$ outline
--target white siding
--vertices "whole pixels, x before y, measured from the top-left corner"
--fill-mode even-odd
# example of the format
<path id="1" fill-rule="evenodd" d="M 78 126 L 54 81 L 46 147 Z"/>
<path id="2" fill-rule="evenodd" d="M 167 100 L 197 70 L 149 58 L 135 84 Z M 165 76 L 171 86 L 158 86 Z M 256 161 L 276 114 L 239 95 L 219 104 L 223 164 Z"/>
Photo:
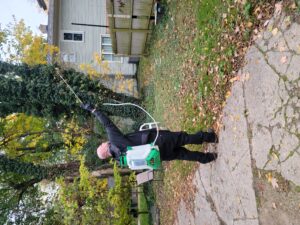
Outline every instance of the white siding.
<path id="1" fill-rule="evenodd" d="M 107 25 L 106 16 L 106 1 L 102 0 L 60 0 L 60 16 L 59 33 L 60 31 L 59 40 L 59 46 L 62 53 L 69 54 L 75 54 L 76 61 L 75 64 L 79 65 L 83 63 L 91 63 L 93 59 L 94 53 L 100 53 L 100 40 L 101 34 L 106 34 L 106 28 L 95 27 L 78 25 L 72 25 L 71 23 L 93 24 L 100 25 Z M 122 73 L 124 75 L 134 75 L 136 72 L 136 64 L 128 64 L 128 57 L 124 57 L 123 63 L 115 62 L 109 62 L 110 74 Z M 67 42 L 63 41 L 62 37 L 62 31 L 75 31 L 84 33 L 84 42 Z M 101 72 L 100 66 L 98 66 L 98 70 Z"/>

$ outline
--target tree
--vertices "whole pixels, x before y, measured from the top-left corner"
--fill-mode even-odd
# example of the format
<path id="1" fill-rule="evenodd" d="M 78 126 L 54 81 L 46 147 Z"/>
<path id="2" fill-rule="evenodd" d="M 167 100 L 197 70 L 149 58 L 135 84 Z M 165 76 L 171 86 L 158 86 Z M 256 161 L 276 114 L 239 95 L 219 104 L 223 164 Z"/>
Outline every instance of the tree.
<path id="1" fill-rule="evenodd" d="M 91 130 L 78 125 L 74 120 L 68 121 L 61 121 L 58 123 L 52 123 L 46 119 L 30 116 L 21 113 L 19 114 L 12 114 L 4 118 L 0 118 L 0 147 L 9 158 L 16 158 L 25 162 L 31 162 L 37 164 L 52 164 L 67 161 L 74 155 L 78 155 L 87 141 L 87 135 L 92 135 Z M 57 155 L 61 155 L 58 158 Z"/>
<path id="2" fill-rule="evenodd" d="M 59 183 L 61 187 L 59 194 L 58 201 L 55 207 L 57 214 L 65 224 L 93 224 L 102 225 L 115 224 L 113 225 L 121 224 L 123 225 L 128 224 L 132 224 L 133 219 L 129 212 L 130 212 L 130 177 L 121 177 L 115 165 L 114 168 L 114 177 L 115 183 L 114 187 L 109 187 L 107 179 L 98 179 L 92 176 L 91 174 L 84 165 L 85 160 L 81 157 L 80 174 L 80 178 L 76 179 L 72 182 L 66 182 L 60 178 Z"/>
<path id="3" fill-rule="evenodd" d="M 37 185 L 42 179 L 53 180 L 60 176 L 78 176 L 79 163 L 77 162 L 47 166 L 36 165 L 32 163 L 24 162 L 14 159 L 9 158 L 3 154 L 0 157 L 0 214 L 0 220 L 1 224 L 6 224 L 6 222 L 12 219 L 11 217 L 13 214 L 13 219 L 18 221 L 17 224 L 32 224 L 28 222 L 38 221 L 40 216 L 45 215 L 45 205 L 40 198 L 42 194 L 38 189 Z"/>
<path id="4" fill-rule="evenodd" d="M 32 163 L 24 162 L 14 159 L 9 158 L 5 155 L 3 154 L 1 155 L 0 156 L 0 171 L 6 173 L 12 173 L 16 174 L 30 177 L 34 179 L 38 182 L 44 179 L 52 180 L 58 176 L 62 175 L 65 176 L 77 176 L 78 174 L 79 162 L 72 162 L 48 166 L 36 165 Z"/>
<path id="5" fill-rule="evenodd" d="M 4 54 L 9 62 L 25 63 L 31 66 L 36 65 L 43 64 L 43 65 L 47 63 L 47 57 L 50 56 L 57 61 L 59 52 L 59 48 L 55 46 L 47 44 L 46 39 L 39 35 L 34 35 L 30 28 L 26 26 L 22 18 L 19 22 L 13 16 L 13 23 L 10 24 L 8 28 L 2 31 L 2 35 L 0 34 L 0 47 L 1 45 L 1 37 L 5 36 L 6 51 L 2 51 L 2 58 L 4 58 Z"/>
<path id="6" fill-rule="evenodd" d="M 10 173 L 4 173 L 0 170 L 0 224 L 38 224 L 38 222 L 43 215 L 45 211 L 45 206 L 41 200 L 41 194 L 35 184 L 36 183 L 35 179 L 31 179 L 25 176 L 18 175 Z"/>
<path id="7" fill-rule="evenodd" d="M 2 53 L 3 52 L 3 48 L 5 43 L 6 43 L 7 39 L 7 35 L 6 31 L 1 28 L 1 23 L 0 26 L 0 53 L 1 51 Z M 2 57 L 1 53 L 0 54 L 0 61 L 3 56 Z"/>
<path id="8" fill-rule="evenodd" d="M 114 179 L 115 183 L 113 188 L 110 189 L 108 197 L 110 203 L 114 209 L 113 216 L 113 224 L 115 225 L 119 225 L 132 224 L 133 217 L 132 216 L 129 212 L 130 212 L 131 198 L 131 182 L 134 178 L 130 175 L 129 178 L 122 177 L 119 172 L 117 167 L 115 163 L 114 165 Z"/>
<path id="9" fill-rule="evenodd" d="M 80 108 L 76 98 L 61 78 L 62 76 L 84 103 L 90 102 L 100 108 L 109 115 L 114 115 L 133 118 L 136 120 L 141 120 L 145 118 L 144 114 L 138 109 L 134 107 L 115 107 L 103 106 L 102 103 L 115 101 L 124 102 L 139 103 L 138 99 L 114 92 L 110 89 L 106 88 L 99 82 L 89 79 L 87 76 L 72 69 L 58 70 L 58 66 L 50 65 L 40 65 L 32 67 L 25 65 L 16 65 L 3 62 L 0 62 L 0 88 L 2 92 L 0 99 L 0 116 L 5 116 L 12 113 L 21 112 L 31 115 L 54 118 L 59 118 L 63 116 L 81 115 L 85 117 L 89 115 Z"/>

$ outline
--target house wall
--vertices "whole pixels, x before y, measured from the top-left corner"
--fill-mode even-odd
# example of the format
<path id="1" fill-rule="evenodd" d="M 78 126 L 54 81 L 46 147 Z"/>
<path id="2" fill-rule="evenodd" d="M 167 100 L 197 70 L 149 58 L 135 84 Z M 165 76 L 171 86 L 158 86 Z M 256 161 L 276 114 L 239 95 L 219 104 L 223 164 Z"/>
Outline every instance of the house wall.
<path id="1" fill-rule="evenodd" d="M 78 25 L 73 25 L 70 23 L 96 24 L 99 25 L 107 25 L 106 12 L 106 1 L 102 0 L 89 0 L 85 1 L 81 0 L 60 0 L 59 25 L 59 39 L 58 44 L 62 54 L 75 54 L 75 63 L 77 66 L 84 63 L 90 64 L 92 62 L 95 52 L 100 53 L 100 46 L 101 34 L 108 34 L 107 28 L 94 27 Z M 135 75 L 136 71 L 136 65 L 128 63 L 129 58 L 124 56 L 122 62 L 108 62 L 109 67 L 110 69 L 109 74 L 113 74 L 120 73 L 126 76 L 129 75 Z M 62 31 L 69 31 L 84 32 L 84 42 L 69 42 L 63 41 Z M 100 66 L 95 64 L 96 67 L 99 72 L 103 72 Z"/>
<path id="2" fill-rule="evenodd" d="M 135 56 L 139 57 L 145 54 L 145 49 L 146 43 L 150 38 L 151 32 L 150 32 L 155 22 L 154 20 L 149 17 L 154 16 L 154 10 L 155 0 L 146 0 L 132 1 L 134 0 L 123 1 L 121 5 L 119 0 L 106 0 L 106 4 L 107 10 L 109 17 L 109 24 L 116 29 L 110 29 L 111 34 L 113 38 L 113 44 L 114 52 L 121 54 Z"/>

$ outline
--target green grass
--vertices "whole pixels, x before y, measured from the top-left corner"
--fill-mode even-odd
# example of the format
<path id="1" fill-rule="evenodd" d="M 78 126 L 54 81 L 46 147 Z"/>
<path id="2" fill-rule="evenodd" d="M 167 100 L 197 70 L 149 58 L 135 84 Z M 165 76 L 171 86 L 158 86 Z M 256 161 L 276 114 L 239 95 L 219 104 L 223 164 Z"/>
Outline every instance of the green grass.
<path id="1" fill-rule="evenodd" d="M 166 127 L 172 130 L 185 130 L 189 132 L 193 132 L 213 127 L 218 128 L 217 123 L 228 89 L 230 85 L 228 81 L 234 76 L 233 70 L 237 69 L 236 55 L 241 53 L 251 35 L 251 27 L 247 28 L 246 24 L 255 24 L 252 13 L 259 1 L 252 0 L 243 6 L 236 6 L 233 0 L 182 0 L 164 1 L 167 7 L 164 19 L 155 27 L 152 39 L 148 47 L 148 55 L 139 62 L 138 80 L 145 106 L 154 117 Z M 176 206 L 176 193 L 184 190 L 184 185 L 188 176 L 193 172 L 198 163 L 176 161 L 166 164 L 167 169 L 164 173 L 164 183 L 158 190 L 159 199 L 165 203 L 172 201 Z M 171 224 L 174 217 L 171 212 L 166 213 L 162 212 L 162 224 Z M 244 24 L 239 33 L 235 33 L 236 27 L 242 23 Z M 189 146 L 190 149 L 201 151 L 201 146 Z"/>
<path id="2" fill-rule="evenodd" d="M 144 212 L 149 211 L 148 204 L 145 196 L 143 191 L 143 187 L 138 187 L 138 193 L 139 191 L 138 198 L 138 211 L 140 212 Z M 149 225 L 150 223 L 150 218 L 149 214 L 139 214 L 138 218 L 140 222 L 141 225 Z"/>

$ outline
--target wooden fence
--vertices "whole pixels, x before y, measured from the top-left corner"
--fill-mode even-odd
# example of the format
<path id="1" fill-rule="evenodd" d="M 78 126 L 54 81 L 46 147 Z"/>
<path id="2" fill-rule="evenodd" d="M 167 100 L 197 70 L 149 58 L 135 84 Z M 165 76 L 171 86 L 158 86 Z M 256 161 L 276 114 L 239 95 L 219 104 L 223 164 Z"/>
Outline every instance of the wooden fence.
<path id="1" fill-rule="evenodd" d="M 106 0 L 106 5 L 112 43 L 114 53 L 118 55 L 129 56 L 140 56 L 144 54 L 146 42 L 148 41 L 150 37 L 151 29 L 154 23 L 154 8 L 155 0 Z"/>

